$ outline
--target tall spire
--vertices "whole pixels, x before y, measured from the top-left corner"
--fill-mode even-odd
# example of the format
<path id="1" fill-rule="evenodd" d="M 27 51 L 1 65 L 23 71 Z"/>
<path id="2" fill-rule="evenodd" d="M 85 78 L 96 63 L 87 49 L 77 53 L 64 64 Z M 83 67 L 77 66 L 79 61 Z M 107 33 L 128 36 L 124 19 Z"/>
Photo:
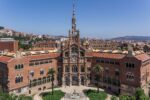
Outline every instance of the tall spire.
<path id="1" fill-rule="evenodd" d="M 73 10 L 72 23 L 72 32 L 74 33 L 76 30 L 76 22 L 75 9 L 75 0 L 73 0 Z"/>
<path id="2" fill-rule="evenodd" d="M 73 16 L 75 16 L 75 0 L 73 0 Z"/>

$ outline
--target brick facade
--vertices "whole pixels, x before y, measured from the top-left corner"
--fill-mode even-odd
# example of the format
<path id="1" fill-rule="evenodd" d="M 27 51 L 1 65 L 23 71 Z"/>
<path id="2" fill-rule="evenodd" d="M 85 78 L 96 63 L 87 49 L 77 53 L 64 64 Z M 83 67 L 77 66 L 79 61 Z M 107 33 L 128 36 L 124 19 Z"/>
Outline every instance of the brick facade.
<path id="1" fill-rule="evenodd" d="M 18 51 L 18 41 L 0 41 L 0 51 L 5 51 L 6 50 L 10 52 L 14 52 Z"/>

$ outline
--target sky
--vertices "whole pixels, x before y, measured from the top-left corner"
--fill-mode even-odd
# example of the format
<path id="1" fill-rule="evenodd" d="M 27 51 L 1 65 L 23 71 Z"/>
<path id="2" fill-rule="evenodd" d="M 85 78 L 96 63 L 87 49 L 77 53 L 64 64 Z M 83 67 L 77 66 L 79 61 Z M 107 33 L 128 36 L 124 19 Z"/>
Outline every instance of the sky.
<path id="1" fill-rule="evenodd" d="M 143 36 L 150 36 L 150 0 L 76 0 L 76 9 L 77 27 L 80 31 L 80 35 L 83 37 L 104 38 L 111 38 L 121 36 L 136 36 L 134 35 Z M 2 26 L 19 31 L 40 34 L 59 35 L 63 35 L 67 36 L 68 35 L 68 31 L 71 27 L 72 7 L 72 0 L 0 0 L 0 26 Z"/>

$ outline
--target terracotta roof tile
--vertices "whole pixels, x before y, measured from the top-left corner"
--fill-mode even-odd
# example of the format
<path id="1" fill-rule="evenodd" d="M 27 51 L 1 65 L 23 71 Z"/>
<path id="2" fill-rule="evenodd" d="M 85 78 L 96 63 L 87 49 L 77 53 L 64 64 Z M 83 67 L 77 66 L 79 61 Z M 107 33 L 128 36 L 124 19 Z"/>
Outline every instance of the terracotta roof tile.
<path id="1" fill-rule="evenodd" d="M 150 59 L 150 56 L 144 53 L 144 54 L 137 55 L 135 56 L 138 60 L 145 61 Z"/>
<path id="2" fill-rule="evenodd" d="M 28 56 L 30 60 L 31 59 L 37 59 L 50 58 L 55 58 L 60 56 L 60 53 L 50 53 L 48 54 L 44 54 L 34 55 Z"/>
<path id="3" fill-rule="evenodd" d="M 108 53 L 94 52 L 90 52 L 86 54 L 88 55 L 86 56 L 99 57 L 103 58 L 116 59 L 120 59 L 126 56 L 122 54 L 118 54 Z"/>
<path id="4" fill-rule="evenodd" d="M 5 63 L 9 62 L 12 58 L 13 57 L 1 56 L 0 57 L 0 62 Z"/>

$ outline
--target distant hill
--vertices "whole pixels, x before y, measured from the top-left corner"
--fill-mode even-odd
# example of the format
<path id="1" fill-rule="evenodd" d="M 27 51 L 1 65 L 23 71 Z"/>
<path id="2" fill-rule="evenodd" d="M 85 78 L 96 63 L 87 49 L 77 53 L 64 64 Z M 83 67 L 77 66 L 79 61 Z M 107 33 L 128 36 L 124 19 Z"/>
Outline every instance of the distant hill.
<path id="1" fill-rule="evenodd" d="M 118 37 L 111 39 L 114 40 L 120 40 L 118 41 L 124 40 L 128 40 L 141 41 L 150 41 L 150 36 L 125 36 L 123 37 Z"/>
<path id="2" fill-rule="evenodd" d="M 5 28 L 1 26 L 0 25 L 0 30 Z"/>

